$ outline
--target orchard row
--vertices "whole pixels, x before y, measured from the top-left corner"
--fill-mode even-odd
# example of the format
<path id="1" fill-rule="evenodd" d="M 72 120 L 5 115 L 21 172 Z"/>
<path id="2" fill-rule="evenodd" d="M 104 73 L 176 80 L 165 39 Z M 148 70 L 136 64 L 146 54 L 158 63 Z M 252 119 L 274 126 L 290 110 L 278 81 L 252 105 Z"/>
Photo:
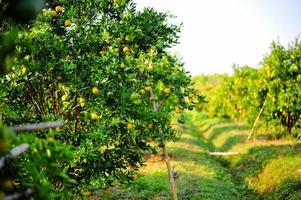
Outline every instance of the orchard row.
<path id="1" fill-rule="evenodd" d="M 271 43 L 271 50 L 269 54 L 265 56 L 261 63 L 261 67 L 257 69 L 246 66 L 242 67 L 233 66 L 234 73 L 230 76 L 226 75 L 216 75 L 199 77 L 196 82 L 203 85 L 199 86 L 210 103 L 203 106 L 211 116 L 226 117 L 242 121 L 247 121 L 253 124 L 257 118 L 266 123 L 271 127 L 280 126 L 285 127 L 287 134 L 291 134 L 293 129 L 300 127 L 301 107 L 301 44 L 297 39 L 286 48 L 279 43 L 275 42 Z"/>

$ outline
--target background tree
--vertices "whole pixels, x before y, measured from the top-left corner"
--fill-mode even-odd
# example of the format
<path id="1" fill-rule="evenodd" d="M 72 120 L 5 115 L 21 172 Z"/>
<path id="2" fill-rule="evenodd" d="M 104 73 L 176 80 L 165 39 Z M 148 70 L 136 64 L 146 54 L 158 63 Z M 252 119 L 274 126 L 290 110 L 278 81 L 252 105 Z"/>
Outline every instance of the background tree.
<path id="1" fill-rule="evenodd" d="M 301 110 L 300 103 L 300 84 L 301 78 L 300 71 L 301 43 L 297 40 L 293 43 L 291 43 L 287 49 L 279 43 L 273 42 L 271 48 L 271 53 L 264 58 L 264 64 L 265 80 L 267 83 L 268 92 L 267 99 L 268 103 L 265 112 L 269 120 L 276 120 L 277 123 L 281 123 L 286 129 L 289 135 L 291 134 L 293 127 L 297 124 L 300 119 Z"/>

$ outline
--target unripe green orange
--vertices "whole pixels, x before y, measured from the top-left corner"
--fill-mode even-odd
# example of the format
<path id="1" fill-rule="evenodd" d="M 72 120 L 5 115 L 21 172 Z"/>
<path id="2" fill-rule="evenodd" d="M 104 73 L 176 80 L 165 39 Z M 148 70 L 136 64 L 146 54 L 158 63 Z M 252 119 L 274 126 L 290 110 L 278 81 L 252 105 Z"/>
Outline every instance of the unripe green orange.
<path id="1" fill-rule="evenodd" d="M 168 95 L 169 94 L 171 93 L 171 89 L 169 88 L 164 88 L 163 92 Z"/>
<path id="2" fill-rule="evenodd" d="M 92 89 L 92 93 L 97 96 L 100 94 L 100 91 L 95 85 Z"/>
<path id="3" fill-rule="evenodd" d="M 99 119 L 101 117 L 96 113 L 91 113 L 91 117 L 90 115 L 92 121 L 93 119 L 94 121 Z"/>

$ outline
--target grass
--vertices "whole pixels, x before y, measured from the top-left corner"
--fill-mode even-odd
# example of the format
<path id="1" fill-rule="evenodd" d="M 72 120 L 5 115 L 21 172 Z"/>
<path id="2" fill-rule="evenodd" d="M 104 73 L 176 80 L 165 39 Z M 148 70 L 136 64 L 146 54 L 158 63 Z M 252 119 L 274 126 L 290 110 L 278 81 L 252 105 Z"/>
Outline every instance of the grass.
<path id="1" fill-rule="evenodd" d="M 292 148 L 293 139 L 289 138 L 278 140 L 274 138 L 271 132 L 264 135 L 257 135 L 257 139 L 247 142 L 246 140 L 251 127 L 243 123 L 235 123 L 227 121 L 220 121 L 220 123 L 215 123 L 220 119 L 207 119 L 205 124 L 199 126 L 197 122 L 201 119 L 199 113 L 194 113 L 190 116 L 189 127 L 194 127 L 194 131 L 200 133 L 204 139 L 208 141 L 211 145 L 215 147 L 214 151 L 229 151 L 240 152 L 241 155 L 224 157 L 223 161 L 227 163 L 228 167 L 234 176 L 235 183 L 241 185 L 241 187 L 246 189 L 240 190 L 251 199 L 257 198 L 262 199 L 300 199 L 301 193 L 301 173 L 297 171 L 301 166 L 300 144 L 297 144 L 297 151 L 293 151 Z"/>
<path id="2" fill-rule="evenodd" d="M 182 134 L 181 140 L 175 143 L 170 143 L 167 145 L 173 166 L 178 175 L 176 181 L 179 199 L 189 199 L 228 200 L 243 199 L 247 200 L 264 199 L 288 199 L 292 200 L 297 199 L 301 199 L 301 173 L 297 170 L 301 168 L 300 143 L 296 147 L 297 151 L 292 151 L 291 146 L 293 140 L 284 140 L 266 139 L 274 137 L 267 136 L 255 141 L 246 142 L 246 139 L 250 130 L 248 125 L 241 123 L 235 123 L 228 120 L 220 119 L 208 119 L 205 115 L 195 112 L 187 114 L 187 124 L 178 129 Z M 136 179 L 133 184 L 117 188 L 113 188 L 111 193 L 106 199 L 155 199 L 160 200 L 171 199 L 168 182 L 166 166 L 160 152 L 156 155 L 148 156 L 147 165 L 140 170 Z M 233 156 L 215 157 L 207 155 L 211 151 L 239 151 L 241 154 Z"/>

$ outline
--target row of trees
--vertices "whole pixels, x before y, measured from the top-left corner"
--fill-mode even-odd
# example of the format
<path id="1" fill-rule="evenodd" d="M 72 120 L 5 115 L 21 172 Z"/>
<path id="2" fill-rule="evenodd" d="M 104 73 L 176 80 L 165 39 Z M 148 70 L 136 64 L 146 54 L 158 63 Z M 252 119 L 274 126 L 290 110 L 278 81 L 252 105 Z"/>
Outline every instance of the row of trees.
<path id="1" fill-rule="evenodd" d="M 291 134 L 294 127 L 298 127 L 300 123 L 301 109 L 301 59 L 301 43 L 297 40 L 286 48 L 278 42 L 271 43 L 271 52 L 265 56 L 262 62 L 262 67 L 257 69 L 246 66 L 241 67 L 237 66 L 233 67 L 233 73 L 231 76 L 227 75 L 221 75 L 201 76 L 196 78 L 195 82 L 202 82 L 204 85 L 199 87 L 204 93 L 210 103 L 202 107 L 212 116 L 226 117 L 242 121 L 247 121 L 253 124 L 260 113 L 260 119 L 273 126 L 279 125 L 285 127 L 288 134 Z"/>
<path id="2" fill-rule="evenodd" d="M 168 52 L 168 48 L 177 43 L 180 27 L 169 23 L 170 15 L 148 8 L 142 11 L 137 11 L 134 3 L 130 0 L 84 0 L 57 0 L 47 1 L 43 10 L 34 20 L 18 25 L 15 20 L 10 18 L 1 22 L 2 37 L 18 29 L 17 36 L 14 40 L 14 54 L 5 54 L 4 72 L 8 72 L 1 79 L 0 117 L 6 126 L 55 120 L 61 120 L 65 123 L 63 127 L 35 133 L 25 133 L 6 138 L 7 128 L 1 124 L 2 142 L 8 143 L 0 152 L 0 156 L 7 154 L 14 147 L 23 143 L 29 144 L 30 148 L 24 155 L 13 161 L 5 171 L 6 176 L 1 177 L 1 183 L 11 183 L 1 185 L 1 195 L 6 195 L 31 189 L 37 199 L 67 199 L 74 194 L 78 196 L 89 196 L 96 190 L 105 190 L 112 185 L 132 181 L 134 172 L 144 163 L 144 154 L 149 151 L 154 153 L 158 146 L 163 148 L 167 162 L 168 157 L 165 145 L 166 141 L 176 140 L 180 136 L 172 129 L 171 122 L 174 115 L 178 116 L 178 121 L 182 122 L 181 114 L 186 109 L 191 110 L 197 104 L 205 101 L 193 87 L 190 76 L 184 71 L 182 62 L 175 56 Z M 10 8 L 9 3 L 3 2 L 8 4 L 2 8 Z M 169 177 L 172 183 L 172 169 Z M 5 51 L 3 42 L 0 47 Z"/>

